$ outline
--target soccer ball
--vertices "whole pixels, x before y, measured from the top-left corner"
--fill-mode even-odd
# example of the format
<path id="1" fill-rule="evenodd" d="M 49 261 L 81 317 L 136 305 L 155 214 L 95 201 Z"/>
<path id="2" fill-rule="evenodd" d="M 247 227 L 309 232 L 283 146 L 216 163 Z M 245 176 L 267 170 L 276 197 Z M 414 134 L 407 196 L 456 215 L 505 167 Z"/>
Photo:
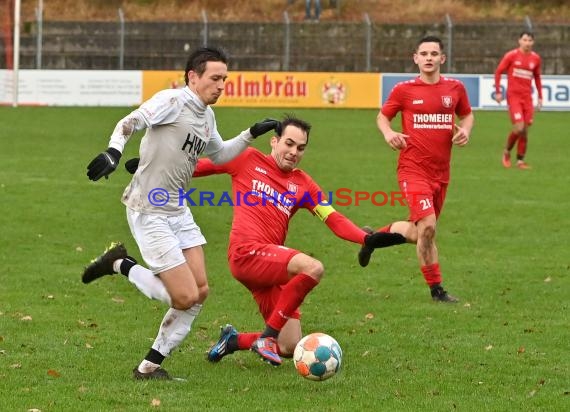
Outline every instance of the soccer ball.
<path id="1" fill-rule="evenodd" d="M 335 375 L 340 369 L 342 358 L 342 351 L 337 341 L 329 335 L 322 333 L 312 333 L 302 338 L 298 343 L 294 351 L 293 359 L 296 370 L 302 376 L 310 380 L 319 381 L 325 380 Z"/>

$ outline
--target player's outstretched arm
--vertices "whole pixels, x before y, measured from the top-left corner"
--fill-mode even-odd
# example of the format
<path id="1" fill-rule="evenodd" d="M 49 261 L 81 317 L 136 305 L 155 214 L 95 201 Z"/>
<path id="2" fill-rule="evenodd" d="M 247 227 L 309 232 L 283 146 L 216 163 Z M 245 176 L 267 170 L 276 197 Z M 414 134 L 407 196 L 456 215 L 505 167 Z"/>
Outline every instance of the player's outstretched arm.
<path id="1" fill-rule="evenodd" d="M 373 234 L 376 236 L 370 237 L 371 235 L 361 228 L 356 225 L 347 217 L 341 213 L 335 210 L 333 206 L 322 202 L 323 199 L 319 199 L 318 195 L 313 195 L 311 202 L 304 202 L 303 206 L 310 210 L 316 216 L 327 225 L 332 232 L 338 237 L 345 240 L 365 246 L 368 244 L 372 249 L 380 247 L 384 247 L 405 242 L 405 238 L 398 234 L 389 233 L 383 234 Z M 389 244 L 383 239 L 391 238 L 393 243 Z M 396 237 L 390 235 L 397 235 L 399 241 L 395 241 Z M 320 187 L 316 193 L 322 193 Z M 309 204 L 316 205 L 313 207 L 307 207 Z"/>
<path id="2" fill-rule="evenodd" d="M 327 215 L 324 221 L 331 231 L 338 237 L 345 240 L 362 245 L 364 244 L 367 233 L 357 226 L 349 219 L 341 213 L 333 209 L 331 205 L 326 207 L 332 209 L 331 213 Z"/>
<path id="3" fill-rule="evenodd" d="M 248 147 L 252 140 L 269 131 L 274 130 L 280 125 L 279 121 L 272 119 L 266 119 L 256 123 L 249 128 L 243 131 L 237 136 L 231 139 L 224 141 L 216 130 L 212 134 L 212 136 L 206 147 L 205 154 L 216 164 L 224 164 L 234 159 Z"/>

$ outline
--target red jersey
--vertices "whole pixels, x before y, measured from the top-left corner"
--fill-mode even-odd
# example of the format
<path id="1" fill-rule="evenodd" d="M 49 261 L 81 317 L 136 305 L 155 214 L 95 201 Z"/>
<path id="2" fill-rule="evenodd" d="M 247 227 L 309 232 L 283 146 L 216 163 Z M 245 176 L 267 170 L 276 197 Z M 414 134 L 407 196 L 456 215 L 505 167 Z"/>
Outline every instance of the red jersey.
<path id="1" fill-rule="evenodd" d="M 309 209 L 313 214 L 318 213 L 318 205 L 328 205 L 328 201 L 321 189 L 308 174 L 299 169 L 295 169 L 290 172 L 285 172 L 280 169 L 271 155 L 267 155 L 254 148 L 249 148 L 233 160 L 222 165 L 215 165 L 211 160 L 203 158 L 199 160 L 193 176 L 199 177 L 214 174 L 226 173 L 232 175 L 233 207 L 233 220 L 230 236 L 230 253 L 235 247 L 248 242 L 283 245 L 288 232 L 289 221 L 300 208 Z M 356 229 L 360 237 L 359 242 L 363 238 L 360 229 Z"/>
<path id="2" fill-rule="evenodd" d="M 439 81 L 434 84 L 424 83 L 419 77 L 396 84 L 381 109 L 382 114 L 391 120 L 398 112 L 402 112 L 402 133 L 409 135 L 406 148 L 400 151 L 398 163 L 398 176 L 404 176 L 408 173 L 415 175 L 420 174 L 428 178 L 445 183 L 449 182 L 449 173 L 454 123 L 456 114 L 462 117 L 472 113 L 465 86 L 458 80 L 441 76 Z"/>
<path id="3" fill-rule="evenodd" d="M 508 82 L 507 93 L 511 96 L 522 96 L 526 97 L 530 96 L 532 91 L 531 84 L 533 77 L 539 98 L 542 99 L 541 68 L 541 58 L 536 52 L 525 53 L 518 48 L 506 53 L 500 62 L 495 72 L 495 85 L 496 93 L 500 93 L 500 80 L 502 73 L 507 72 L 507 78 Z"/>

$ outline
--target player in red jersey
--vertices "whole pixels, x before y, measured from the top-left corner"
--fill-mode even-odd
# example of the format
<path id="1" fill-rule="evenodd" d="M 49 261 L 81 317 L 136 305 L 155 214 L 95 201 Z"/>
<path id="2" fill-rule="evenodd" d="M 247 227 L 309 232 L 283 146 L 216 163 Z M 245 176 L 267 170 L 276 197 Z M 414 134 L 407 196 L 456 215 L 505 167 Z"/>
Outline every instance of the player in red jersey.
<path id="1" fill-rule="evenodd" d="M 410 213 L 409 220 L 396 222 L 378 230 L 382 232 L 398 233 L 404 236 L 409 243 L 415 243 L 421 271 L 430 289 L 433 300 L 444 302 L 457 302 L 458 299 L 448 294 L 441 285 L 442 278 L 435 239 L 436 233 L 436 223 L 443 206 L 449 180 L 450 161 L 452 145 L 464 146 L 468 143 L 474 120 L 465 87 L 460 81 L 440 76 L 440 67 L 445 61 L 442 42 L 438 37 L 428 36 L 419 41 L 413 57 L 421 75 L 411 80 L 398 83 L 392 90 L 377 117 L 377 125 L 389 146 L 395 150 L 400 150 L 397 173 L 399 185 L 406 198 Z M 373 250 L 365 245 L 359 253 L 359 263 L 363 266 L 367 265 Z M 399 111 L 402 115 L 402 133 L 392 129 L 391 121 Z M 458 125 L 454 122 L 456 114 L 459 119 Z"/>
<path id="2" fill-rule="evenodd" d="M 506 72 L 508 81 L 507 90 L 507 102 L 511 121 L 513 126 L 507 140 L 502 159 L 503 166 L 507 168 L 511 167 L 510 152 L 517 142 L 517 167 L 521 169 L 530 169 L 524 158 L 526 153 L 528 136 L 528 127 L 532 125 L 534 111 L 532 99 L 532 88 L 531 84 L 533 77 L 538 95 L 537 110 L 542 107 L 541 58 L 537 53 L 532 50 L 534 43 L 534 33 L 527 31 L 523 31 L 518 38 L 519 47 L 506 53 L 500 62 L 495 72 L 495 100 L 500 104 L 504 98 L 500 85 L 501 75 Z"/>
<path id="3" fill-rule="evenodd" d="M 213 363 L 238 350 L 251 350 L 260 355 L 262 359 L 273 365 L 282 364 L 280 356 L 291 357 L 297 343 L 302 337 L 299 307 L 308 293 L 318 284 L 324 273 L 323 264 L 318 260 L 298 250 L 284 246 L 290 220 L 300 208 L 306 209 L 323 221 L 335 235 L 343 239 L 372 248 L 383 247 L 406 242 L 400 234 L 376 233 L 369 235 L 332 207 L 323 191 L 308 174 L 296 167 L 303 157 L 307 146 L 311 126 L 304 121 L 288 115 L 276 130 L 276 134 L 271 140 L 271 154 L 267 155 L 252 147 L 232 161 L 223 165 L 216 165 L 208 159 L 200 159 L 194 177 L 225 173 L 232 176 L 233 206 L 234 214 L 230 235 L 228 253 L 229 266 L 233 276 L 251 291 L 266 324 L 264 332 L 240 333 L 230 324 L 223 327 L 218 342 L 209 349 L 208 358 Z"/>

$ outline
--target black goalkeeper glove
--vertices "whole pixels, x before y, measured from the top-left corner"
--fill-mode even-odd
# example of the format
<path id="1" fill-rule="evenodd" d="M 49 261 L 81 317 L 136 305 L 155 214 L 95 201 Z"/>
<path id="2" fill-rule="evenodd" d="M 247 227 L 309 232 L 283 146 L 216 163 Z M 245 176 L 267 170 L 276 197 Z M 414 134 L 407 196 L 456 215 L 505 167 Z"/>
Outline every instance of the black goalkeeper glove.
<path id="1" fill-rule="evenodd" d="M 254 139 L 261 135 L 266 133 L 271 130 L 276 130 L 280 126 L 280 122 L 278 120 L 267 118 L 262 121 L 257 123 L 250 127 L 250 132 Z"/>
<path id="2" fill-rule="evenodd" d="M 104 152 L 103 152 L 98 155 L 91 161 L 87 167 L 87 175 L 90 180 L 96 181 L 104 176 L 108 179 L 108 175 L 116 169 L 118 164 L 121 157 L 121 152 L 113 148 L 109 148 Z"/>
<path id="3" fill-rule="evenodd" d="M 138 167 L 140 160 L 140 158 L 132 158 L 125 162 L 125 169 L 129 172 L 127 173 L 133 174 L 135 173 Z"/>

